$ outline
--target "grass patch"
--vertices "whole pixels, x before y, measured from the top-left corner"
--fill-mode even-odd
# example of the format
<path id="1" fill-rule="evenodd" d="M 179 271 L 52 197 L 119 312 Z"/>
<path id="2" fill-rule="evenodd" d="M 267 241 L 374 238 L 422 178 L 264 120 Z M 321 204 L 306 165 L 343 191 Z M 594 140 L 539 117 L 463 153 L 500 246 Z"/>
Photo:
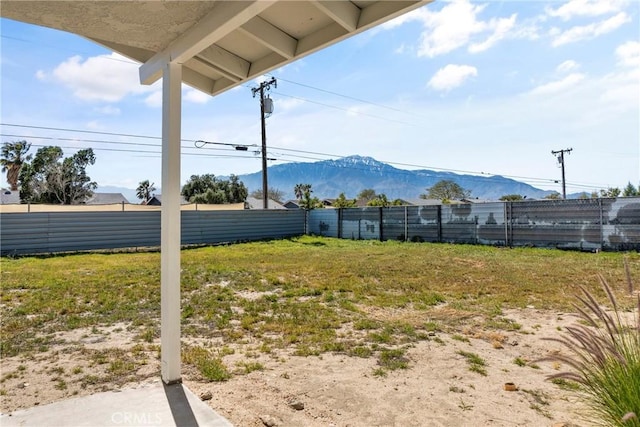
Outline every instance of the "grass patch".
<path id="1" fill-rule="evenodd" d="M 487 362 L 478 355 L 474 353 L 460 350 L 456 352 L 465 358 L 469 366 L 469 370 L 473 372 L 479 373 L 481 375 L 486 376 L 487 374 L 485 367 Z"/>
<path id="2" fill-rule="evenodd" d="M 387 370 L 407 369 L 408 367 L 409 359 L 405 357 L 406 349 L 384 349 L 380 351 L 378 359 L 378 364 L 383 368 Z"/>
<path id="3" fill-rule="evenodd" d="M 201 347 L 188 347 L 182 350 L 182 358 L 184 363 L 192 365 L 197 368 L 198 371 L 202 378 L 207 381 L 218 382 L 226 381 L 232 376 L 220 357 L 212 354 L 208 349 Z"/>
<path id="4" fill-rule="evenodd" d="M 255 371 L 262 371 L 265 369 L 264 365 L 258 362 L 248 362 L 243 361 L 235 363 L 237 367 L 240 368 L 240 372 L 244 374 L 248 374 Z"/>
<path id="5" fill-rule="evenodd" d="M 517 331 L 521 326 L 503 316 L 505 310 L 532 305 L 565 311 L 571 307 L 566 295 L 583 287 L 597 297 L 605 295 L 590 279 L 601 271 L 610 280 L 624 280 L 626 274 L 618 268 L 625 256 L 629 258 L 630 274 L 640 275 L 640 253 L 587 253 L 528 248 L 510 249 L 478 246 L 421 243 L 409 245 L 397 242 L 357 241 L 305 236 L 299 238 L 182 250 L 181 281 L 182 330 L 184 338 L 209 339 L 227 346 L 251 342 L 259 353 L 276 354 L 282 348 L 300 355 L 318 355 L 332 351 L 359 357 L 381 357 L 384 347 L 395 347 L 425 339 L 445 345 L 435 332 L 463 335 L 467 326 L 488 330 Z M 160 293 L 160 253 L 83 254 L 0 259 L 0 315 L 2 322 L 0 353 L 5 357 L 29 357 L 62 343 L 57 332 L 96 327 L 95 332 L 120 323 L 129 327 L 139 345 L 130 355 L 111 350 L 83 352 L 85 373 L 98 366 L 102 373 L 82 376 L 82 371 L 74 372 L 84 387 L 116 378 L 122 382 L 148 361 L 149 352 L 158 353 Z M 202 350 L 186 349 L 184 356 L 201 376 L 211 381 L 224 380 L 231 374 L 221 361 L 223 355 Z M 401 363 L 390 355 L 387 363 Z"/>
<path id="6" fill-rule="evenodd" d="M 527 362 L 523 359 L 520 357 L 516 357 L 512 362 L 518 366 L 523 367 L 527 365 Z"/>

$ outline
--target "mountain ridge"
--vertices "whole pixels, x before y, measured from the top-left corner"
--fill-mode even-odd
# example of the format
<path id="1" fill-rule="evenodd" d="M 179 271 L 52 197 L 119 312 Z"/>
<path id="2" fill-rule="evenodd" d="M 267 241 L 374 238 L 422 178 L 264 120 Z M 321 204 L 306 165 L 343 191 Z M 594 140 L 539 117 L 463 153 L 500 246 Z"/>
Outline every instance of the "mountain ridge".
<path id="1" fill-rule="evenodd" d="M 497 175 L 487 177 L 436 171 L 426 169 L 414 170 L 400 169 L 367 156 L 353 155 L 334 160 L 324 160 L 316 162 L 298 162 L 272 166 L 267 169 L 269 187 L 278 189 L 285 193 L 284 199 L 294 199 L 293 187 L 298 183 L 311 184 L 314 196 L 321 199 L 338 197 L 341 192 L 348 198 L 355 198 L 363 189 L 373 189 L 378 194 L 384 194 L 390 199 L 416 199 L 427 192 L 427 188 L 442 180 L 452 180 L 465 189 L 471 191 L 471 198 L 496 200 L 505 195 L 519 194 L 528 198 L 542 198 L 554 192 L 539 189 L 525 183 Z M 262 171 L 253 173 L 238 175 L 239 179 L 246 185 L 250 192 L 262 189 Z"/>

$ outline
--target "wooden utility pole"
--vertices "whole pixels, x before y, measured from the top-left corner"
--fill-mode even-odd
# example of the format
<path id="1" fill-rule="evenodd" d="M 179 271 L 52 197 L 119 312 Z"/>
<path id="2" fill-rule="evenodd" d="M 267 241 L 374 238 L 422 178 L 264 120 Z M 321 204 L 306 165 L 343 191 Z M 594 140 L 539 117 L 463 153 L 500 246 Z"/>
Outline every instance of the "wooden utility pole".
<path id="1" fill-rule="evenodd" d="M 265 91 L 269 90 L 271 85 L 277 86 L 276 78 L 272 77 L 269 81 L 262 82 L 259 87 L 251 89 L 255 98 L 257 92 L 260 94 L 261 127 L 262 141 L 262 179 L 263 201 L 263 208 L 268 210 L 268 188 L 267 167 L 266 128 L 265 115 L 266 113 L 270 114 L 272 111 L 272 104 L 269 104 L 267 112 L 265 109 Z"/>
<path id="2" fill-rule="evenodd" d="M 562 172 L 562 193 L 563 199 L 566 199 L 566 191 L 565 172 L 565 168 L 564 155 L 565 151 L 568 155 L 572 150 L 572 148 L 568 148 L 568 149 L 559 150 L 555 151 L 551 151 L 552 155 L 557 155 L 558 162 L 560 163 Z"/>

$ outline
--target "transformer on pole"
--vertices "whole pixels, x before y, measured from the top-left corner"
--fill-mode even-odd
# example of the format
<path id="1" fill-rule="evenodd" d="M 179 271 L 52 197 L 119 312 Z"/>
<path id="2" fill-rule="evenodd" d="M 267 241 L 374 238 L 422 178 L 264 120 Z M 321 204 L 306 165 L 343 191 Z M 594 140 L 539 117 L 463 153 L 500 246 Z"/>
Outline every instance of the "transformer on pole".
<path id="1" fill-rule="evenodd" d="M 277 88 L 277 80 L 273 77 L 268 81 L 263 82 L 256 88 L 252 88 L 252 91 L 254 98 L 258 92 L 260 96 L 261 123 L 262 145 L 262 174 L 263 206 L 264 209 L 268 209 L 268 189 L 267 166 L 266 131 L 266 115 L 270 115 L 273 111 L 273 100 L 267 96 L 265 99 L 265 91 L 269 90 L 271 85 Z"/>

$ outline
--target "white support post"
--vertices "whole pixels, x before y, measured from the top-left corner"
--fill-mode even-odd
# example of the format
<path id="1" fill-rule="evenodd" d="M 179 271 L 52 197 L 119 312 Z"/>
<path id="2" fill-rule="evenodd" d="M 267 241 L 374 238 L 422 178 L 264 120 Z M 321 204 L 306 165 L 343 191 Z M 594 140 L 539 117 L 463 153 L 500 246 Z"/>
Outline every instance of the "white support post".
<path id="1" fill-rule="evenodd" d="M 168 63 L 163 70 L 162 144 L 162 187 L 161 224 L 161 377 L 166 384 L 181 382 L 181 374 L 180 281 L 181 262 L 180 257 L 181 232 L 180 189 L 180 165 L 182 64 Z"/>

